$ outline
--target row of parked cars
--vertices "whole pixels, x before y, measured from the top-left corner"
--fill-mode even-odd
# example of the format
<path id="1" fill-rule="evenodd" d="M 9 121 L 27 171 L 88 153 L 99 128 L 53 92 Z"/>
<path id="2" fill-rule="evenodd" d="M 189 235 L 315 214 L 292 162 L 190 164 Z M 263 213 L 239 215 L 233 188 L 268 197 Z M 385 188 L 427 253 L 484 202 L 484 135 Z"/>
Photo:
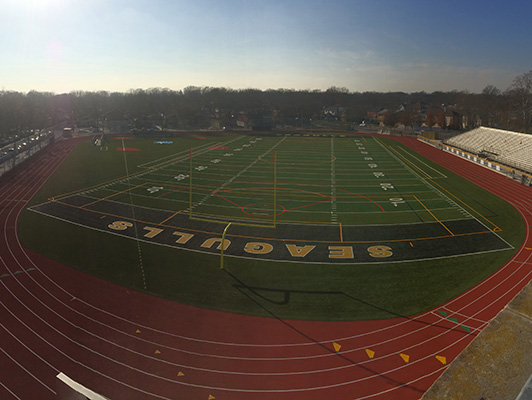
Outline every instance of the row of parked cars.
<path id="1" fill-rule="evenodd" d="M 13 157 L 17 154 L 25 151 L 29 149 L 39 143 L 43 140 L 52 135 L 52 131 L 36 131 L 29 136 L 22 138 L 11 137 L 0 139 L 0 163 L 1 163 Z"/>

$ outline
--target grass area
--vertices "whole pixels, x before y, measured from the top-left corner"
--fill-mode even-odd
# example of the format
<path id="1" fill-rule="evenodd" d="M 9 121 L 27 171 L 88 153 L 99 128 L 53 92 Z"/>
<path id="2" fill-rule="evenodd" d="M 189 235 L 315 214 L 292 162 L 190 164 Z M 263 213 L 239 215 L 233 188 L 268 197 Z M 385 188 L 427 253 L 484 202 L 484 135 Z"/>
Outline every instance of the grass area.
<path id="1" fill-rule="evenodd" d="M 90 195 L 102 198 L 143 182 L 150 184 L 131 191 L 135 204 L 171 210 L 185 209 L 188 205 L 188 191 L 176 190 L 188 187 L 188 178 L 177 178 L 190 172 L 187 150 L 224 144 L 225 149 L 197 153 L 193 158 L 194 213 L 267 220 L 272 216 L 245 216 L 240 208 L 248 203 L 272 207 L 273 154 L 277 154 L 278 182 L 278 201 L 287 211 L 277 217 L 282 221 L 331 222 L 332 212 L 339 223 L 360 225 L 373 224 L 421 223 L 435 220 L 447 221 L 462 218 L 464 210 L 487 225 L 494 224 L 502 229 L 499 235 L 516 248 L 521 244 L 525 232 L 523 222 L 518 212 L 504 201 L 446 170 L 395 142 L 361 136 L 355 138 L 265 137 L 244 148 L 253 138 L 234 135 L 199 138 L 187 137 L 175 139 L 173 145 L 155 145 L 154 140 L 136 139 L 127 141 L 126 146 L 142 150 L 137 152 L 117 152 L 122 142 L 108 141 L 108 151 L 100 151 L 89 143 L 81 143 L 29 205 L 41 203 L 50 197 L 95 186 L 97 190 Z M 387 318 L 417 314 L 453 298 L 493 273 L 514 254 L 512 250 L 443 259 L 413 262 L 358 264 L 305 264 L 233 258 L 226 258 L 224 271 L 220 270 L 218 256 L 140 243 L 148 293 L 189 304 L 232 312 L 293 319 L 346 320 Z M 27 211 L 21 216 L 19 231 L 24 245 L 74 268 L 144 292 L 135 240 L 97 232 Z M 125 183 L 116 180 L 125 175 L 125 159 L 130 174 L 140 173 Z M 215 190 L 223 191 L 225 198 L 214 196 L 202 200 Z M 160 197 L 163 191 L 150 193 L 150 187 L 163 187 L 167 195 Z M 150 169 L 139 167 L 155 160 L 159 167 Z M 112 180 L 113 185 L 101 185 Z"/>

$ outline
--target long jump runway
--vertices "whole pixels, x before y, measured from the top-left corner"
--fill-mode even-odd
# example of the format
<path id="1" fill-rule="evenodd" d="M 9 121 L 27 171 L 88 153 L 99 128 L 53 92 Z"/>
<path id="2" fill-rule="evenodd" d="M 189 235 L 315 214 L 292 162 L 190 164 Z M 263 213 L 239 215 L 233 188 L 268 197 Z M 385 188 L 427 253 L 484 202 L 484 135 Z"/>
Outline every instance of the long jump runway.
<path id="1" fill-rule="evenodd" d="M 465 347 L 532 277 L 532 243 L 530 229 L 532 209 L 531 190 L 497 174 L 410 139 L 401 139 L 404 143 L 423 155 L 466 177 L 471 176 L 482 186 L 504 198 L 517 208 L 527 222 L 526 240 L 512 260 L 474 288 L 438 308 L 414 317 L 373 321 L 339 322 L 295 321 L 245 316 L 207 310 L 175 303 L 135 292 L 83 274 L 22 247 L 17 236 L 17 220 L 26 204 L 75 146 L 75 141 L 60 142 L 19 168 L 1 178 L 0 225 L 3 230 L 0 251 L 0 399 L 54 399 L 56 394 L 56 374 L 63 372 L 80 383 L 112 399 L 370 399 L 418 399 Z"/>

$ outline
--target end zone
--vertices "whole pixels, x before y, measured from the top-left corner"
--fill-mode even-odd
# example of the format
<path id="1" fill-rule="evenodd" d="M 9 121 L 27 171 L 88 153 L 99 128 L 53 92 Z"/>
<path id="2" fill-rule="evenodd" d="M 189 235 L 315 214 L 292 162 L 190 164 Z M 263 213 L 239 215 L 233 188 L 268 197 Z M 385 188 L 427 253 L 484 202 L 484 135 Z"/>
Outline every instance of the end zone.
<path id="1" fill-rule="evenodd" d="M 417 261 L 508 250 L 514 248 L 493 231 L 488 229 L 475 219 L 448 221 L 443 225 L 438 221 L 408 224 L 382 225 L 343 225 L 339 223 L 315 224 L 277 223 L 276 228 L 249 223 L 243 224 L 236 223 L 226 237 L 223 250 L 226 256 L 287 262 L 324 263 L 347 263 L 351 264 Z M 30 210 L 94 230 L 136 239 L 135 230 L 141 232 L 139 240 L 155 244 L 204 253 L 219 254 L 222 249 L 222 235 L 224 226 L 233 220 L 222 219 L 218 222 L 194 214 L 191 219 L 188 213 L 154 209 L 136 206 L 133 213 L 129 205 L 102 199 L 96 201 L 91 197 L 79 194 L 33 206 Z"/>

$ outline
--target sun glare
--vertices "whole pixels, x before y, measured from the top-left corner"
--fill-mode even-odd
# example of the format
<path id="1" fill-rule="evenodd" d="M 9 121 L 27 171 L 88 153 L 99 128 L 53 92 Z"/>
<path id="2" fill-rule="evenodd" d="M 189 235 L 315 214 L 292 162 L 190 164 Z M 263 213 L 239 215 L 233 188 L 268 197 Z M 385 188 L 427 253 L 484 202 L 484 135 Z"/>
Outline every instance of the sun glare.
<path id="1" fill-rule="evenodd" d="M 49 10 L 55 10 L 63 8 L 66 4 L 66 0 L 8 0 L 8 4 L 19 9 L 22 9 L 26 12 L 41 12 Z"/>

